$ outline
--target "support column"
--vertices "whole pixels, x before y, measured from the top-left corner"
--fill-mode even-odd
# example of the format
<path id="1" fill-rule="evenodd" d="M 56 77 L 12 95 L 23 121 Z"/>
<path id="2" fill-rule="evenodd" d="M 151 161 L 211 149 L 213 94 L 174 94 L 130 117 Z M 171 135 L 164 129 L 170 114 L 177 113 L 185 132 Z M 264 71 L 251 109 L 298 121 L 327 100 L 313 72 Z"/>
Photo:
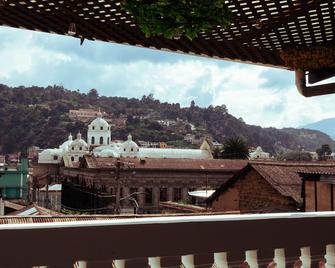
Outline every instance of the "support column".
<path id="1" fill-rule="evenodd" d="M 172 187 L 168 187 L 167 193 L 167 197 L 168 201 L 173 201 L 173 188 Z"/>
<path id="2" fill-rule="evenodd" d="M 0 216 L 4 216 L 5 214 L 5 204 L 2 198 L 0 196 Z"/>
<path id="3" fill-rule="evenodd" d="M 326 261 L 326 268 L 334 268 L 335 266 L 335 245 L 333 244 L 331 244 L 326 246 L 326 253 L 325 257 Z"/>
<path id="4" fill-rule="evenodd" d="M 114 264 L 115 268 L 125 268 L 125 260 L 114 260 Z"/>
<path id="5" fill-rule="evenodd" d="M 78 261 L 75 263 L 75 267 L 80 268 L 87 268 L 88 266 L 86 261 Z"/>
<path id="6" fill-rule="evenodd" d="M 158 209 L 159 208 L 160 196 L 160 191 L 159 187 L 153 187 L 153 207 L 154 205 L 155 209 Z"/>
<path id="7" fill-rule="evenodd" d="M 150 257 L 149 256 L 148 261 L 150 268 L 161 268 L 161 262 L 160 257 Z"/>
<path id="8" fill-rule="evenodd" d="M 182 200 L 184 200 L 188 199 L 189 195 L 188 197 L 188 188 L 182 188 L 182 197 L 181 195 Z"/>
<path id="9" fill-rule="evenodd" d="M 248 264 L 250 268 L 258 268 L 258 261 L 257 254 L 257 250 L 247 250 L 245 253 L 246 257 L 245 259 Z"/>
<path id="10" fill-rule="evenodd" d="M 121 207 L 127 207 L 132 206 L 132 203 L 128 200 L 130 199 L 126 198 L 124 199 L 123 199 L 121 203 Z M 130 191 L 129 187 L 123 187 L 123 197 L 120 198 L 126 197 L 130 195 Z"/>
<path id="11" fill-rule="evenodd" d="M 194 255 L 185 255 L 181 257 L 182 264 L 183 264 L 185 268 L 195 268 L 194 263 Z"/>
<path id="12" fill-rule="evenodd" d="M 214 253 L 214 262 L 217 268 L 228 268 L 227 253 L 225 252 L 217 252 L 219 253 Z"/>
<path id="13" fill-rule="evenodd" d="M 303 247 L 299 250 L 301 250 L 301 254 L 300 259 L 302 263 L 302 267 L 306 268 L 310 268 L 311 266 L 311 256 L 310 247 Z"/>
<path id="14" fill-rule="evenodd" d="M 274 262 L 278 265 L 275 267 L 280 268 L 285 268 L 286 265 L 285 250 L 284 248 L 277 248 L 279 249 L 275 249 L 274 256 Z"/>
<path id="15" fill-rule="evenodd" d="M 145 200 L 145 189 L 144 187 L 140 187 L 138 188 L 140 193 L 138 196 L 138 202 L 140 209 L 143 209 L 144 208 Z"/>

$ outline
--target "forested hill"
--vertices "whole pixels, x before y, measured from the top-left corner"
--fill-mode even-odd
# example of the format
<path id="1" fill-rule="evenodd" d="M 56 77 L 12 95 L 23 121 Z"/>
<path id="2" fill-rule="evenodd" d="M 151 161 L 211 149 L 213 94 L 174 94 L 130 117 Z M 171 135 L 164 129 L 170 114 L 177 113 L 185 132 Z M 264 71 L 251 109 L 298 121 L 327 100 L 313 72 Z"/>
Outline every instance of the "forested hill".
<path id="1" fill-rule="evenodd" d="M 197 139 L 208 135 L 220 142 L 229 137 L 239 136 L 245 139 L 249 146 L 262 146 L 265 151 L 273 152 L 287 148 L 295 150 L 300 146 L 307 150 L 314 151 L 323 144 L 328 144 L 335 149 L 334 141 L 324 133 L 312 130 L 308 130 L 264 128 L 245 124 L 242 119 L 238 119 L 228 113 L 225 105 L 214 107 L 200 108 L 193 101 L 188 108 L 181 108 L 179 104 L 162 103 L 151 96 L 142 96 L 142 99 L 99 96 L 96 90 L 92 90 L 87 94 L 67 90 L 59 86 L 50 86 L 46 88 L 36 87 L 10 87 L 0 84 L 0 154 L 22 151 L 32 145 L 48 148 L 58 147 L 66 138 L 69 132 L 75 133 L 80 131 L 85 138 L 87 130 L 87 124 L 70 120 L 68 115 L 69 109 L 89 108 L 100 109 L 115 118 L 127 115 L 127 125 L 122 128 L 112 128 L 112 139 L 125 139 L 128 133 L 131 132 L 135 140 L 154 141 L 173 141 L 177 144 L 182 144 L 183 137 L 188 133 L 193 133 Z M 177 122 L 174 127 L 167 127 L 159 125 L 158 120 L 171 120 Z"/>

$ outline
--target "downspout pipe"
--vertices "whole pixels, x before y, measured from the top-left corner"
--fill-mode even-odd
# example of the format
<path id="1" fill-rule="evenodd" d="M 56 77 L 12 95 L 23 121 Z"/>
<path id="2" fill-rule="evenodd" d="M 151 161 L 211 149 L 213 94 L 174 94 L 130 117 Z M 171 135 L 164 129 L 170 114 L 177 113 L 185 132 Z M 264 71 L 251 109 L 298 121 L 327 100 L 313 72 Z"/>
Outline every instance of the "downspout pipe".
<path id="1" fill-rule="evenodd" d="M 308 86 L 306 84 L 306 75 L 305 71 L 301 70 L 296 70 L 295 73 L 295 80 L 296 86 L 298 90 L 303 96 L 308 97 L 323 95 L 325 95 L 335 93 L 335 83 L 325 84 L 324 85 Z"/>

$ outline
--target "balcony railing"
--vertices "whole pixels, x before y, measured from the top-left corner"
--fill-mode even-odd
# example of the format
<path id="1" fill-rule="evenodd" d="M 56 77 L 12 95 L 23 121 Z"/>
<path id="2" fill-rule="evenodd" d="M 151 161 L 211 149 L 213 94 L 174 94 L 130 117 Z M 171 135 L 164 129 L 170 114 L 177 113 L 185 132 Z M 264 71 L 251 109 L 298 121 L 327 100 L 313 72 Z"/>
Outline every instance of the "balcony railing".
<path id="1" fill-rule="evenodd" d="M 141 268 L 176 267 L 194 268 L 199 267 L 215 267 L 219 268 L 236 267 L 248 267 L 255 268 L 268 266 L 281 268 L 288 267 L 335 267 L 335 212 L 316 212 L 314 213 L 290 213 L 243 215 L 220 215 L 180 216 L 127 218 L 119 217 L 111 220 L 83 221 L 78 217 L 75 222 L 60 222 L 66 218 L 58 217 L 57 222 L 47 223 L 56 219 L 49 217 L 37 217 L 32 220 L 39 223 L 26 224 L 31 218 L 1 218 L 2 223 L 19 222 L 16 224 L 0 224 L 0 230 L 1 248 L 0 253 L 0 267 L 114 267 L 118 268 L 131 267 Z"/>

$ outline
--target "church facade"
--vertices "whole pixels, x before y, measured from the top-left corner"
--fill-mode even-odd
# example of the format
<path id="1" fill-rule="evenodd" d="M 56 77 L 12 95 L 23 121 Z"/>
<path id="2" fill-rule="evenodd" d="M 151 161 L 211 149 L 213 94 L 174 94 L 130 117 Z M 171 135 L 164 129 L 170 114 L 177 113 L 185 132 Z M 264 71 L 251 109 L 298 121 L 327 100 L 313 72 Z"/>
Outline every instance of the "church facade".
<path id="1" fill-rule="evenodd" d="M 87 141 L 84 140 L 79 132 L 74 140 L 71 134 L 69 135 L 68 140 L 57 148 L 44 150 L 39 154 L 38 163 L 43 164 L 59 164 L 63 162 L 68 162 L 73 163 L 78 162 L 82 159 L 84 155 L 92 155 L 96 157 L 111 158 L 125 158 L 129 157 L 134 158 L 177 158 L 181 159 L 185 158 L 190 159 L 213 159 L 210 147 L 206 141 L 205 141 L 199 149 L 178 149 L 156 148 L 143 148 L 133 141 L 131 134 L 129 134 L 127 140 L 123 142 L 116 142 L 111 140 L 111 127 L 106 120 L 102 118 L 101 112 L 99 112 L 97 117 L 88 126 Z"/>

